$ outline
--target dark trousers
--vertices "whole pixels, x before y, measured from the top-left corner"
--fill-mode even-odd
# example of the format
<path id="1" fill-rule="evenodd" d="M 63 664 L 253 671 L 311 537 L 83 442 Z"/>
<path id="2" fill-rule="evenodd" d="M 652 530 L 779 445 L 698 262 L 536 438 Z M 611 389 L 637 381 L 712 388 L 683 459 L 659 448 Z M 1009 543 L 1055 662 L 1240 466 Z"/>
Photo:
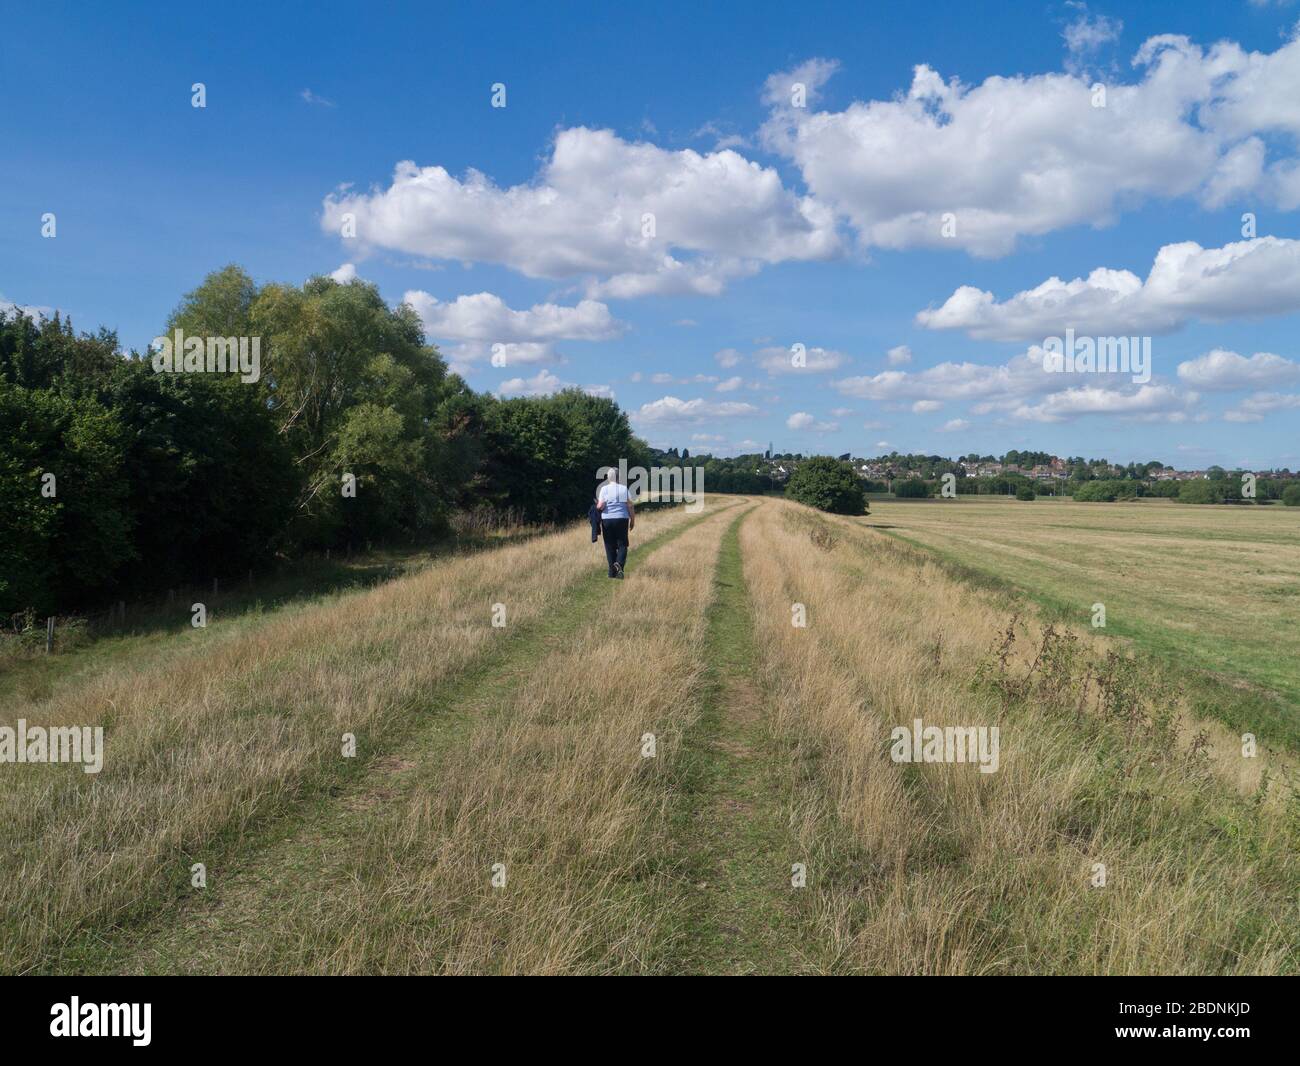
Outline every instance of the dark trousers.
<path id="1" fill-rule="evenodd" d="M 614 575 L 616 562 L 620 568 L 625 565 L 628 547 L 628 519 L 602 519 L 601 527 L 603 540 L 608 562 L 610 576 Z"/>

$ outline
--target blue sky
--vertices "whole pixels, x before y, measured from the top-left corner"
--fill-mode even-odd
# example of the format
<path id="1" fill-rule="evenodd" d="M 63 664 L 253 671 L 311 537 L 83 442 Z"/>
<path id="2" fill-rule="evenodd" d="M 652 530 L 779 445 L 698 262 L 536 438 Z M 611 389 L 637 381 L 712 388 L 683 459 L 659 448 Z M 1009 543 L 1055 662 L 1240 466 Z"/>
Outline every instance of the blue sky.
<path id="1" fill-rule="evenodd" d="M 390 303 L 410 298 L 442 351 L 475 388 L 513 394 L 573 384 L 613 394 L 651 443 L 726 453 L 762 449 L 871 455 L 893 449 L 953 455 L 1021 448 L 1195 466 L 1300 467 L 1300 163 L 1300 4 L 1220 3 L 917 5 L 665 4 L 638 14 L 606 4 L 243 5 L 164 11 L 141 5 L 9 5 L 0 54 L 0 302 L 70 312 L 78 328 L 114 327 L 126 347 L 144 348 L 184 292 L 230 261 L 264 282 L 338 271 L 374 282 Z M 1041 345 L 1069 325 L 1080 335 L 1151 336 L 1151 381 L 1113 374 L 1047 375 Z M 44 213 L 57 215 L 57 237 L 40 236 Z M 206 108 L 190 106 L 194 82 L 206 86 Z M 807 366 L 789 365 L 793 344 L 808 350 Z M 493 84 L 506 85 L 506 107 L 492 107 Z M 340 235 L 349 213 L 358 235 Z"/>

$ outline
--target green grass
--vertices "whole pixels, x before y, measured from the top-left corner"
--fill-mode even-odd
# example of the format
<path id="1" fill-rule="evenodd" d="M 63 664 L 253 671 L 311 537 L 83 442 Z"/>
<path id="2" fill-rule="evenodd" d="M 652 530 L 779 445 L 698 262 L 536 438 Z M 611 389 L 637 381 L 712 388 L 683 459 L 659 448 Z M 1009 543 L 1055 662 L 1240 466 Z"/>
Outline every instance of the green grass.
<path id="1" fill-rule="evenodd" d="M 696 725 L 688 735 L 680 759 L 682 798 L 672 818 L 677 847 L 676 876 L 688 901 L 685 924 L 667 966 L 671 972 L 697 974 L 791 974 L 810 970 L 801 956 L 803 945 L 790 866 L 800 855 L 784 820 L 788 764 L 783 764 L 765 725 L 765 694 L 755 682 L 759 664 L 750 603 L 742 568 L 739 528 L 749 509 L 735 519 L 722 538 L 704 652 L 707 669 Z"/>
<path id="2" fill-rule="evenodd" d="M 1195 711 L 1273 744 L 1300 751 L 1300 581 L 1291 568 L 1300 558 L 1300 524 L 1277 509 L 1187 507 L 1156 502 L 1131 504 L 1060 504 L 1048 509 L 980 498 L 976 501 L 934 501 L 932 508 L 881 507 L 864 521 L 894 538 L 920 548 L 968 581 L 1034 602 L 1047 618 L 1089 628 L 1093 602 L 1107 604 L 1105 636 L 1118 638 L 1180 680 Z"/>

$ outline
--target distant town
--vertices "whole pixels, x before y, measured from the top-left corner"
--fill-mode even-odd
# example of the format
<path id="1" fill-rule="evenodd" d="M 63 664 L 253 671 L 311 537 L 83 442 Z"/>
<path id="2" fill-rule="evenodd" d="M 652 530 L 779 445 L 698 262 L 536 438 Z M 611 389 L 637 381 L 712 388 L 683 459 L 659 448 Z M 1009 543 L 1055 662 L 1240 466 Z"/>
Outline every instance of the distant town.
<path id="1" fill-rule="evenodd" d="M 871 458 L 844 453 L 834 458 L 852 467 L 866 492 L 916 496 L 936 494 L 945 475 L 955 476 L 957 492 L 964 494 L 1014 494 L 1020 491 L 1041 495 L 1070 495 L 1078 499 L 1122 499 L 1137 496 L 1163 496 L 1191 502 L 1234 502 L 1251 498 L 1264 502 L 1282 498 L 1289 486 L 1300 484 L 1300 475 L 1287 469 L 1249 470 L 1219 467 L 1180 469 L 1158 460 L 1121 464 L 1104 459 L 1054 455 L 1046 452 L 1012 450 L 1001 456 L 969 454 L 956 457 L 893 452 Z M 800 465 L 814 456 L 797 453 L 780 453 L 772 450 L 726 458 L 672 448 L 654 452 L 654 461 L 668 466 L 685 465 L 703 467 L 707 488 L 717 492 L 764 492 L 781 490 Z M 1253 478 L 1253 485 L 1243 493 L 1243 486 Z"/>

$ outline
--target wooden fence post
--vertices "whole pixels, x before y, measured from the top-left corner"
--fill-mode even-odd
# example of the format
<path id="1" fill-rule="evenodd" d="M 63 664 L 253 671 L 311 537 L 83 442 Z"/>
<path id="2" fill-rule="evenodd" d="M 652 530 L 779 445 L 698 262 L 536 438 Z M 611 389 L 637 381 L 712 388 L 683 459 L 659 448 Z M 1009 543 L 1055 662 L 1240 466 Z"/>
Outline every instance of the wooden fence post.
<path id="1" fill-rule="evenodd" d="M 46 654 L 51 653 L 55 626 L 55 618 L 52 616 L 47 619 Z"/>

